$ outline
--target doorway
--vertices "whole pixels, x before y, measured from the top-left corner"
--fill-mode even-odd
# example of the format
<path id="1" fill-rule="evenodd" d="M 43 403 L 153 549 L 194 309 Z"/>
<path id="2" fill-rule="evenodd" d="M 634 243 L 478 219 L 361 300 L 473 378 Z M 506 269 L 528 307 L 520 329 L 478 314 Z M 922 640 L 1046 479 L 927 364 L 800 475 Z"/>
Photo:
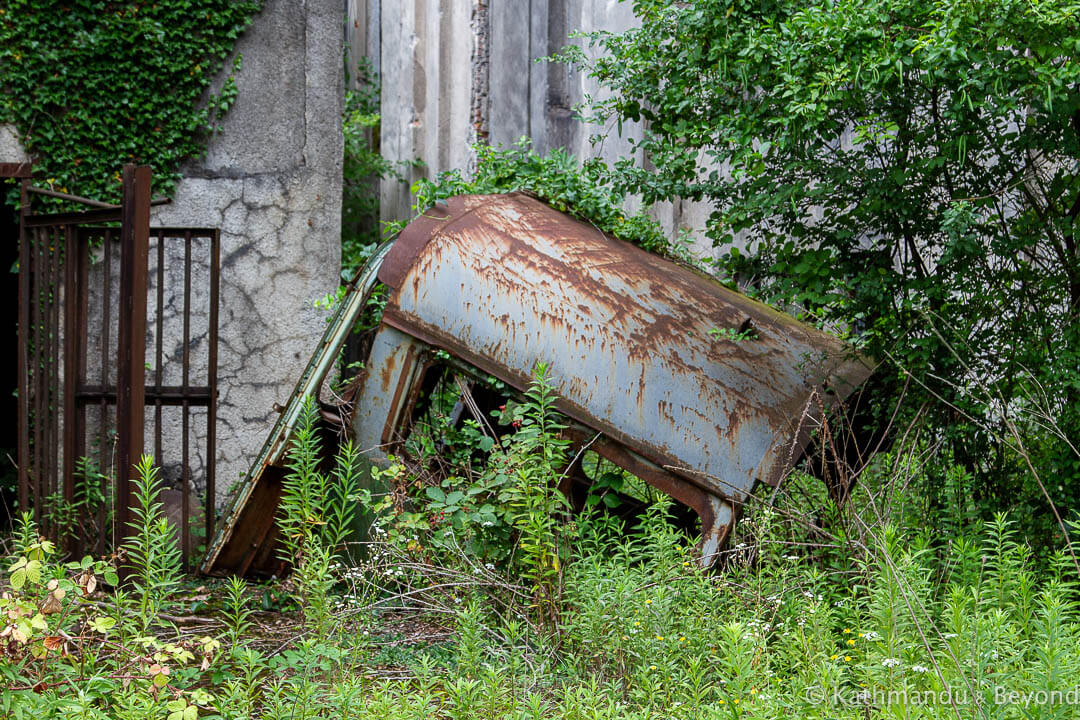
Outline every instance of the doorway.
<path id="1" fill-rule="evenodd" d="M 18 373 L 16 344 L 19 297 L 18 287 L 19 217 L 16 208 L 4 200 L 12 195 L 18 180 L 6 179 L 0 182 L 0 271 L 3 275 L 3 281 L 0 285 L 3 307 L 7 308 L 0 330 L 8 339 L 6 350 L 0 354 L 0 531 L 9 531 L 17 511 L 17 453 L 18 431 L 17 383 Z"/>

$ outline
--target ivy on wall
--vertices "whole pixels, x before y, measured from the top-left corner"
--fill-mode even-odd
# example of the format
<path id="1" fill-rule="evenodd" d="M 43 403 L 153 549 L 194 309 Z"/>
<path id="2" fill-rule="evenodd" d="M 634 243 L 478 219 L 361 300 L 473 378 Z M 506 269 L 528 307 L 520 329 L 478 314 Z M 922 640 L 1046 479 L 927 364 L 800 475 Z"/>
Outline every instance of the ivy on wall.
<path id="1" fill-rule="evenodd" d="M 261 0 L 176 0 L 107 2 L 102 0 L 6 0 L 0 4 L 0 122 L 12 123 L 39 171 L 52 188 L 106 200 L 118 200 L 120 191 L 119 171 L 126 162 L 146 163 L 154 169 L 154 190 L 169 195 L 179 178 L 178 168 L 184 160 L 202 155 L 208 138 L 236 96 L 235 76 L 231 73 L 217 93 L 210 90 L 211 82 L 224 64 L 236 40 L 259 9 Z M 238 56 L 232 71 L 241 64 Z"/>

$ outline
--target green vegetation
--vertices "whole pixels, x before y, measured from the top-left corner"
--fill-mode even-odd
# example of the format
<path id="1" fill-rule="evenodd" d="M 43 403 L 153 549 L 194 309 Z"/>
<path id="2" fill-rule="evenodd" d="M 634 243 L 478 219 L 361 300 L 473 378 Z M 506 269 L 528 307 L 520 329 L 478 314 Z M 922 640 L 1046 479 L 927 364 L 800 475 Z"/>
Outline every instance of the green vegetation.
<path id="1" fill-rule="evenodd" d="M 379 180 L 396 177 L 395 168 L 378 153 L 379 111 L 379 81 L 366 60 L 356 67 L 358 89 L 346 90 L 343 123 L 344 146 L 342 210 L 342 282 L 350 281 L 381 240 L 381 229 L 379 223 Z"/>
<path id="2" fill-rule="evenodd" d="M 627 194 L 613 188 L 604 174 L 604 165 L 596 161 L 581 162 L 558 148 L 542 156 L 532 150 L 528 139 L 523 139 L 513 148 L 493 148 L 481 145 L 474 148 L 478 156 L 476 173 L 469 179 L 458 170 L 443 172 L 433 181 L 422 179 L 415 183 L 412 190 L 416 197 L 416 211 L 421 212 L 436 202 L 459 194 L 481 194 L 523 191 L 537 195 L 557 209 L 574 215 L 617 237 L 659 254 L 678 255 L 684 237 L 673 244 L 656 222 L 643 210 L 627 217 L 624 208 Z"/>
<path id="3" fill-rule="evenodd" d="M 254 612 L 255 589 L 236 578 L 215 586 L 212 614 L 187 615 L 174 552 L 162 548 L 171 531 L 153 502 L 140 503 L 128 548 L 131 590 L 122 589 L 115 567 L 104 561 L 63 562 L 25 517 L 12 541 L 0 606 L 0 710 L 10 718 L 380 718 L 674 718 L 1075 717 L 1075 682 L 1080 673 L 1079 600 L 1073 560 L 1063 551 L 1038 564 L 1005 515 L 981 526 L 966 524 L 946 542 L 935 529 L 901 531 L 896 523 L 914 512 L 895 482 L 899 465 L 882 464 L 845 509 L 830 508 L 819 483 L 799 474 L 773 506 L 755 497 L 717 571 L 699 569 L 692 540 L 671 525 L 668 501 L 653 502 L 632 532 L 604 514 L 588 513 L 571 522 L 544 507 L 547 483 L 526 483 L 509 503 L 515 529 L 503 561 L 486 563 L 463 548 L 435 509 L 440 501 L 420 490 L 402 503 L 427 519 L 400 533 L 375 533 L 360 566 L 342 567 L 322 551 L 303 554 L 285 590 L 302 602 L 303 616 Z M 513 465 L 512 474 L 552 480 L 559 474 L 558 424 L 541 369 L 507 441 L 491 445 L 489 461 Z M 147 458 L 140 465 L 139 498 L 152 498 L 157 476 Z M 308 435 L 292 451 L 300 459 L 313 449 Z M 826 515 L 821 526 L 802 512 L 811 505 Z M 287 622 L 283 636 L 267 631 Z M 382 515 L 405 523 L 404 513 Z"/>
<path id="4" fill-rule="evenodd" d="M 706 200 L 714 207 L 706 233 L 720 250 L 716 271 L 766 300 L 846 333 L 884 363 L 877 423 L 884 427 L 900 397 L 899 427 L 915 423 L 973 476 L 978 510 L 984 519 L 1008 507 L 1033 540 L 1050 546 L 1063 541 L 1063 528 L 1051 510 L 1051 499 L 1066 517 L 1080 509 L 1080 248 L 1076 218 L 1080 210 L 1080 56 L 1076 51 L 1078 6 L 1073 0 L 974 2 L 901 2 L 897 0 L 743 2 L 634 0 L 642 25 L 623 33 L 589 33 L 592 55 L 572 46 L 561 57 L 596 79 L 605 91 L 586 113 L 609 128 L 633 120 L 647 128 L 632 154 L 600 173 L 616 192 L 639 194 L 645 203 L 673 199 Z"/>
<path id="5" fill-rule="evenodd" d="M 599 54 L 562 54 L 610 90 L 590 111 L 598 121 L 645 121 L 637 156 L 607 166 L 556 151 L 479 147 L 476 175 L 453 171 L 414 185 L 418 211 L 455 194 L 527 191 L 619 238 L 690 263 L 686 238 L 669 238 L 645 211 L 625 214 L 628 198 L 709 200 L 715 209 L 706 233 L 722 251 L 714 268 L 723 281 L 841 333 L 884 362 L 869 426 L 893 431 L 828 487 L 809 473 L 818 457 L 749 499 L 715 569 L 700 569 L 692 529 L 667 497 L 586 448 L 575 455 L 555 406 L 551 368 L 540 365 L 522 394 L 439 353 L 405 439 L 387 467 L 371 469 L 348 441 L 329 459 L 318 404 L 309 400 L 289 451 L 277 523 L 283 577 L 259 583 L 182 578 L 174 529 L 161 511 L 158 473 L 149 457 L 141 461 L 129 537 L 110 559 L 64 558 L 50 537 L 87 533 L 89 517 L 106 504 L 100 470 L 83 463 L 87 493 L 46 502 L 43 529 L 24 516 L 8 542 L 0 589 L 0 718 L 269 718 L 703 718 L 1072 718 L 1080 713 L 1080 569 L 1074 550 L 1080 495 L 1080 248 L 1074 221 L 1080 210 L 1079 5 L 1068 2 L 742 2 L 635 0 L 642 27 L 587 36 Z M 230 84 L 204 110 L 179 110 L 157 128 L 156 112 L 193 107 L 256 4 L 45 3 L 22 0 L 0 10 L 0 58 L 14 68 L 0 112 L 32 130 L 31 148 L 71 170 L 53 183 L 103 195 L 102 147 L 168 168 L 193 155 L 234 91 Z M 372 179 L 395 175 L 373 141 L 379 113 L 375 80 L 368 76 L 346 102 L 343 273 L 352 274 L 381 236 Z M 160 40 L 146 57 L 124 58 L 62 103 L 47 67 L 63 62 L 91 74 L 134 32 Z M 578 470 L 592 483 L 577 514 L 560 490 Z M 849 441 L 830 418 L 811 446 Z M 386 294 L 375 294 L 360 332 L 376 323 Z M 716 330 L 718 339 L 750 342 L 753 331 Z"/>
<path id="6" fill-rule="evenodd" d="M 119 171 L 126 161 L 152 165 L 156 192 L 169 195 L 177 180 L 180 162 L 202 154 L 206 139 L 237 96 L 235 73 L 241 68 L 239 56 L 220 90 L 209 90 L 238 37 L 260 7 L 258 0 L 175 0 L 160 3 L 90 0 L 62 3 L 51 0 L 8 0 L 0 10 L 0 122 L 14 122 L 27 151 L 53 188 L 110 201 L 120 197 Z"/>

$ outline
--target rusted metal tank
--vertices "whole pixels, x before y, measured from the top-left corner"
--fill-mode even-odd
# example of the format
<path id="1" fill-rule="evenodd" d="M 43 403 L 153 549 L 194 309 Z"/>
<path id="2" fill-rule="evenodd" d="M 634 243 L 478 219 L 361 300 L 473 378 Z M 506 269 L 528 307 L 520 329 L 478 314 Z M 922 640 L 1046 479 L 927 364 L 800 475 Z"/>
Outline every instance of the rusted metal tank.
<path id="1" fill-rule="evenodd" d="M 424 378 L 436 364 L 436 350 L 524 391 L 538 362 L 548 363 L 560 410 L 573 420 L 571 436 L 694 510 L 701 519 L 703 563 L 708 564 L 721 546 L 745 497 L 758 482 L 776 485 L 800 456 L 822 411 L 848 396 L 871 372 L 870 366 L 839 339 L 729 289 L 705 275 L 612 238 L 524 193 L 456 197 L 413 220 L 391 247 L 380 249 L 348 294 L 210 549 L 203 570 L 242 573 L 267 556 L 265 547 L 280 479 L 280 462 L 303 397 L 316 394 L 377 277 L 392 289 L 349 413 L 337 413 L 373 462 L 381 465 L 401 442 Z M 262 522 L 257 530 L 245 527 L 245 516 Z"/>

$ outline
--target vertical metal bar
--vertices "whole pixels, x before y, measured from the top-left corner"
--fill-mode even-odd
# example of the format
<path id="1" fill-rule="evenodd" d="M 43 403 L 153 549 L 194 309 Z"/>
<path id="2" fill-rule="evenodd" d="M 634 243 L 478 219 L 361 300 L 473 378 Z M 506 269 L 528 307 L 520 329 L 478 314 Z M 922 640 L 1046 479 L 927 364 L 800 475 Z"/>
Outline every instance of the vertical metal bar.
<path id="1" fill-rule="evenodd" d="M 210 281 L 210 296 L 208 338 L 208 375 L 209 401 L 207 409 L 207 439 L 206 458 L 205 539 L 208 548 L 213 537 L 216 506 L 216 419 L 217 401 L 218 327 L 219 285 L 220 261 L 220 232 L 216 229 L 212 231 L 209 263 Z"/>
<path id="2" fill-rule="evenodd" d="M 190 425 L 189 403 L 187 396 L 189 388 L 190 362 L 190 336 L 192 235 L 190 230 L 186 230 L 184 236 L 185 246 L 184 267 L 183 335 L 182 382 L 183 395 L 182 406 L 182 487 L 181 540 L 183 564 L 185 571 L 188 566 L 188 556 L 190 524 L 190 509 L 189 505 L 190 479 L 189 437 Z"/>
<path id="3" fill-rule="evenodd" d="M 61 301 L 60 297 L 63 259 L 62 252 L 64 246 L 62 226 L 53 226 L 51 234 L 51 274 L 50 313 L 49 320 L 50 336 L 50 440 L 48 449 L 50 465 L 50 492 L 55 496 L 61 496 L 61 459 L 62 445 L 60 431 L 60 421 L 62 397 L 60 365 L 62 352 L 60 318 Z"/>
<path id="4" fill-rule="evenodd" d="M 30 414 L 29 403 L 30 395 L 29 384 L 31 321 L 30 317 L 32 272 L 30 239 L 25 226 L 25 218 L 29 213 L 29 179 L 23 179 L 21 184 L 20 199 L 19 260 L 18 357 L 17 361 L 18 465 L 18 496 L 19 512 L 26 512 L 30 504 L 30 429 L 29 424 Z"/>
<path id="5" fill-rule="evenodd" d="M 145 346 L 150 198 L 150 167 L 128 165 L 123 168 L 123 199 L 121 211 L 121 265 L 117 378 L 117 479 L 114 536 L 118 547 L 128 533 L 129 510 L 134 501 L 133 469 L 143 451 L 145 384 Z"/>
<path id="6" fill-rule="evenodd" d="M 42 242 L 42 259 L 45 278 L 42 288 L 41 315 L 40 319 L 42 339 L 40 354 L 42 369 L 39 385 L 39 392 L 42 399 L 41 406 L 42 443 L 39 450 L 40 478 L 39 482 L 43 511 L 52 491 L 52 470 L 51 463 L 53 456 L 51 409 L 53 400 L 52 393 L 52 340 L 51 335 L 52 297 L 55 266 L 52 254 L 52 227 L 43 230 L 41 234 Z M 45 527 L 49 528 L 49 517 L 45 516 Z"/>
<path id="7" fill-rule="evenodd" d="M 56 308 L 57 277 L 58 273 L 56 251 L 56 243 L 57 228 L 51 225 L 44 236 L 47 244 L 48 282 L 45 289 L 45 307 L 44 326 L 46 371 L 44 381 L 45 411 L 43 416 L 45 437 L 43 448 L 43 463 L 45 470 L 43 476 L 45 483 L 44 489 L 46 502 L 53 497 L 56 490 L 56 462 L 59 455 L 55 432 L 56 398 L 56 391 L 58 380 L 56 357 L 57 356 L 54 315 Z M 50 522 L 49 533 L 55 537 L 55 529 Z"/>
<path id="8" fill-rule="evenodd" d="M 157 233 L 157 267 L 155 353 L 155 439 L 154 446 L 155 462 L 160 465 L 162 461 L 162 409 L 161 394 L 163 375 L 163 325 L 164 303 L 164 264 L 165 260 L 164 251 L 164 232 L 160 228 Z"/>
<path id="9" fill-rule="evenodd" d="M 42 484 L 44 475 L 41 461 L 43 437 L 42 402 L 43 386 L 42 380 L 43 370 L 42 345 L 42 308 L 43 296 L 42 287 L 45 282 L 46 270 L 43 264 L 42 242 L 43 230 L 35 227 L 32 232 L 33 236 L 33 260 L 34 284 L 31 299 L 31 319 L 33 330 L 33 352 L 30 358 L 32 392 L 34 405 L 32 420 L 33 426 L 33 446 L 31 471 L 32 475 L 33 501 L 35 523 L 41 528 L 42 516 Z"/>
<path id="10" fill-rule="evenodd" d="M 51 297 L 54 268 L 52 254 L 52 227 L 42 230 L 42 267 L 44 274 L 41 305 L 39 309 L 42 341 L 39 353 L 42 369 L 39 382 L 39 393 L 41 397 L 41 414 L 39 420 L 42 427 L 42 440 L 39 452 L 39 483 L 43 510 L 50 494 L 52 473 L 50 465 L 51 431 L 51 383 L 52 373 L 51 360 L 52 356 L 51 337 Z M 48 527 L 49 513 L 43 518 L 47 533 Z"/>
<path id="11" fill-rule="evenodd" d="M 64 364 L 63 381 L 63 496 L 66 503 L 73 504 L 75 499 L 76 441 L 76 398 L 78 347 L 78 305 L 77 268 L 78 242 L 76 229 L 69 225 L 65 229 L 63 303 L 63 360 Z M 76 553 L 78 544 L 74 534 L 70 534 L 66 540 L 69 552 Z"/>
<path id="12" fill-rule="evenodd" d="M 76 353 L 75 374 L 72 381 L 76 393 L 85 384 L 87 363 L 88 329 L 88 278 L 89 256 L 89 237 L 80 232 L 76 234 L 77 251 L 74 261 L 76 265 L 75 275 L 77 286 L 71 296 L 77 304 L 76 316 Z M 77 399 L 74 422 L 75 448 L 76 457 L 81 458 L 86 456 L 86 403 Z M 88 551 L 92 536 L 88 533 L 81 538 L 83 545 L 81 552 Z M 81 482 L 88 483 L 91 478 L 84 476 Z"/>
<path id="13" fill-rule="evenodd" d="M 109 386 L 110 365 L 109 361 L 111 348 L 110 342 L 111 332 L 111 280 L 113 233 L 109 228 L 104 231 L 103 288 L 101 344 L 100 349 L 100 386 L 105 389 Z M 102 496 L 111 502 L 115 495 L 108 486 L 110 477 L 115 478 L 115 472 L 111 460 L 111 451 L 108 433 L 108 404 L 103 396 L 98 402 L 99 416 L 98 438 L 99 446 L 99 470 L 101 474 Z M 98 554 L 103 555 L 105 551 L 107 534 L 111 540 L 112 532 L 105 527 L 105 521 L 108 516 L 104 504 L 98 511 Z"/>

